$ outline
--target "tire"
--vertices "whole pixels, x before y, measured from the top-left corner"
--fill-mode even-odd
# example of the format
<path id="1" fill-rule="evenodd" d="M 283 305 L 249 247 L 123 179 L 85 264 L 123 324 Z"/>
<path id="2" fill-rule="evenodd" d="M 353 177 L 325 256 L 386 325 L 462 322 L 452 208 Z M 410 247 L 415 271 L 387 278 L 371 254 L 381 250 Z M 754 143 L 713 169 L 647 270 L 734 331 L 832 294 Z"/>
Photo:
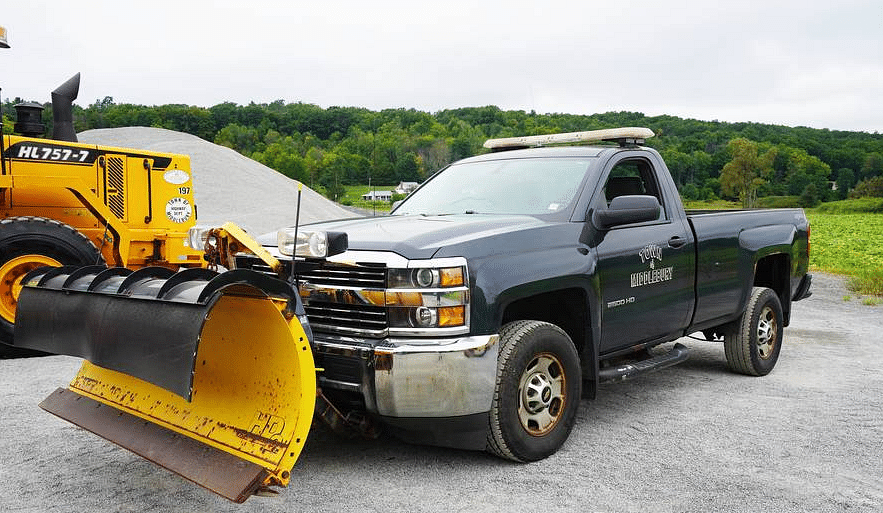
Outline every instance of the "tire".
<path id="1" fill-rule="evenodd" d="M 775 366 L 780 352 L 783 335 L 783 315 L 779 298 L 772 289 L 754 286 L 745 311 L 733 328 L 724 336 L 725 353 L 728 367 L 735 372 L 753 376 L 763 376 L 769 373 Z"/>
<path id="2" fill-rule="evenodd" d="M 21 280 L 29 271 L 42 266 L 77 265 L 88 265 L 103 261 L 96 246 L 85 236 L 70 226 L 54 220 L 37 217 L 13 217 L 0 220 L 0 342 L 12 343 L 16 305 L 21 286 Z M 20 356 L 35 353 L 0 344 L 0 357 Z"/>
<path id="3" fill-rule="evenodd" d="M 569 336 L 558 326 L 538 321 L 517 321 L 504 325 L 501 331 L 500 353 L 498 359 L 495 391 L 489 418 L 487 448 L 489 452 L 510 460 L 522 462 L 536 461 L 548 457 L 560 448 L 571 432 L 579 405 L 582 382 L 579 356 Z"/>

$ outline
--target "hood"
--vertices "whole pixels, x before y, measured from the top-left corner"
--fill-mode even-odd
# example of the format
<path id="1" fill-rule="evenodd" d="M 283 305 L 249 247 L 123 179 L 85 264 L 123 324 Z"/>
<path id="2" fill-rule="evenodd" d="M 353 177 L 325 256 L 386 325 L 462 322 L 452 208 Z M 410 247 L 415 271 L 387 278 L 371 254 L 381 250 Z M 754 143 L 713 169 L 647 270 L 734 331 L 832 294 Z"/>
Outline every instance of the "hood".
<path id="1" fill-rule="evenodd" d="M 496 237 L 500 235 L 531 230 L 551 224 L 534 216 L 511 215 L 457 214 L 455 215 L 427 216 L 417 215 L 362 218 L 304 225 L 304 229 L 344 232 L 348 233 L 348 246 L 350 250 L 391 251 L 409 259 L 425 259 L 433 257 L 441 248 L 449 248 Z M 271 233 L 258 238 L 263 245 L 276 245 L 276 233 Z"/>

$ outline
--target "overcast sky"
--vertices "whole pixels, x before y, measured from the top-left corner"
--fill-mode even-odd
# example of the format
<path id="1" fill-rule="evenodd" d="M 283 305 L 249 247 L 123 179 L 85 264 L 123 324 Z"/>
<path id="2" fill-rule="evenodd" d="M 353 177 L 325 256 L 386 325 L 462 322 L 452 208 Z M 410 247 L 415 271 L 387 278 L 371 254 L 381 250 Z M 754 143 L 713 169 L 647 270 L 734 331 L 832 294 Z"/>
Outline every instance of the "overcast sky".
<path id="1" fill-rule="evenodd" d="M 188 1 L 78 1 L 5 0 L 0 11 L 0 26 L 7 28 L 10 49 L 0 50 L 0 85 L 4 99 L 19 97 L 48 102 L 52 90 L 78 71 L 83 75 L 77 104 L 84 106 L 111 95 L 116 103 L 214 105 L 228 100 L 236 103 L 303 102 L 327 107 L 410 108 L 431 112 L 456 107 L 496 105 L 503 109 L 580 114 L 627 110 L 705 120 L 744 121 L 883 133 L 883 1 L 639 1 L 438 1 Z"/>

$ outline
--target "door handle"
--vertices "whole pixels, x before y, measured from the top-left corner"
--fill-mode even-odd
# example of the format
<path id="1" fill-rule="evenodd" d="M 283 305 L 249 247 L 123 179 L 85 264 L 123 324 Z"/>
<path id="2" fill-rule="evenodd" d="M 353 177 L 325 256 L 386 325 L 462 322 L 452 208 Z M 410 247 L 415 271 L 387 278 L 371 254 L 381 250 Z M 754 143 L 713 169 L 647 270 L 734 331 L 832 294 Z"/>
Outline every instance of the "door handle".
<path id="1" fill-rule="evenodd" d="M 674 236 L 669 239 L 668 243 L 669 247 L 674 248 L 672 249 L 677 249 L 683 246 L 687 243 L 687 240 L 679 236 Z"/>

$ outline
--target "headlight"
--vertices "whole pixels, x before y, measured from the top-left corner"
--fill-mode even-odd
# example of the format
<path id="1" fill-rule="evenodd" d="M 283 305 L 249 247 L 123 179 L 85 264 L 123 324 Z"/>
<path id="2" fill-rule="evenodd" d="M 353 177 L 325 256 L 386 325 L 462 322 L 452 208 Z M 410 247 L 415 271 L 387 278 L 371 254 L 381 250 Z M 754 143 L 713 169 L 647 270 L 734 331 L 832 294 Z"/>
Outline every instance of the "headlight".
<path id="1" fill-rule="evenodd" d="M 465 264 L 433 267 L 413 267 L 402 269 L 388 269 L 388 288 L 386 292 L 386 305 L 388 309 L 390 330 L 394 332 L 411 333 L 429 329 L 446 328 L 455 330 L 468 329 L 468 317 L 469 295 L 466 278 L 467 274 Z M 463 259 L 456 259 L 456 263 L 461 263 Z"/>
<path id="2" fill-rule="evenodd" d="M 188 233 L 187 244 L 192 248 L 199 251 L 204 251 L 209 232 L 216 227 L 204 225 L 196 225 L 189 229 Z"/>
<path id="3" fill-rule="evenodd" d="M 407 269 L 390 269 L 389 276 L 390 288 L 444 288 L 465 286 L 465 271 L 463 266 L 457 266 L 455 267 L 433 268 L 424 267 Z"/>
<path id="4" fill-rule="evenodd" d="M 341 253 L 347 249 L 348 240 L 347 233 L 318 231 L 300 228 L 297 233 L 297 241 L 294 240 L 294 228 L 287 228 L 277 231 L 277 245 L 280 253 L 289 256 L 296 256 L 308 258 L 323 258 Z"/>

